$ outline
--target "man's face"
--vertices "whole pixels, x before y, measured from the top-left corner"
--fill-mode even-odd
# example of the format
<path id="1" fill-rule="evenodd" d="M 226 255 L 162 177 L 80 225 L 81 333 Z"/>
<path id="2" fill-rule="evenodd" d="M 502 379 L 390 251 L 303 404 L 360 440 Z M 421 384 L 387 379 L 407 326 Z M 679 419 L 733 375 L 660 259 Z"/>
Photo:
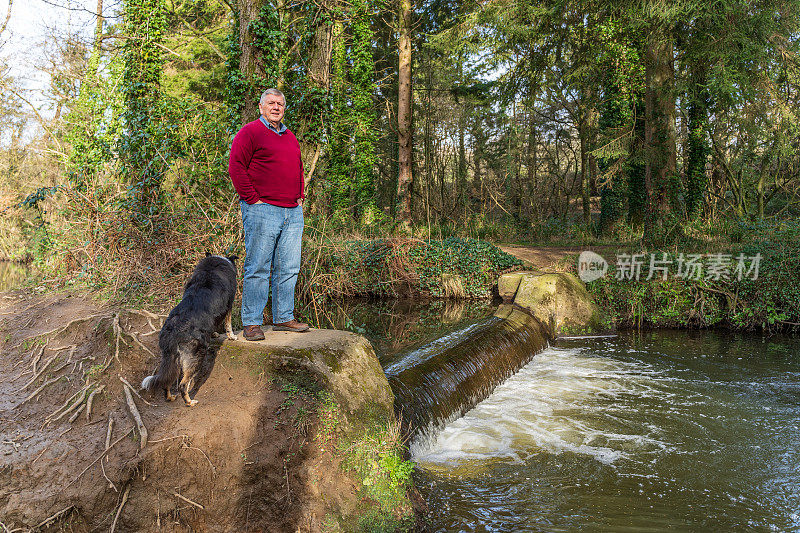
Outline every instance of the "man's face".
<path id="1" fill-rule="evenodd" d="M 266 96 L 263 102 L 259 102 L 259 109 L 261 113 L 273 126 L 277 127 L 283 119 L 285 110 L 285 101 L 283 97 L 270 94 Z"/>

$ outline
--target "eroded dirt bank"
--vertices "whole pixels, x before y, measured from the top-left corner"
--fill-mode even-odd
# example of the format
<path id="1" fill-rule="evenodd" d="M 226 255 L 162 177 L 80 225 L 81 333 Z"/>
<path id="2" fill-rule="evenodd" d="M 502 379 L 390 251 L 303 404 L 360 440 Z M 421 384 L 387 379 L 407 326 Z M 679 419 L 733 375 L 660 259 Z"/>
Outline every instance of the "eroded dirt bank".
<path id="1" fill-rule="evenodd" d="M 142 448 L 143 433 L 136 425 L 122 378 L 135 388 L 156 364 L 158 330 L 163 318 L 146 312 L 99 307 L 84 299 L 65 296 L 32 299 L 22 294 L 1 295 L 2 338 L 0 368 L 0 520 L 7 529 L 153 531 L 342 531 L 359 522 L 355 517 L 375 507 L 352 471 L 342 467 L 343 455 L 336 451 L 340 430 L 334 403 L 321 404 L 318 392 L 325 388 L 307 374 L 276 370 L 281 365 L 254 363 L 220 353 L 214 372 L 196 396 L 199 404 L 191 409 L 179 401 L 167 403 L 160 397 L 131 397 L 147 431 L 147 444 Z M 395 509 L 383 511 L 406 524 L 411 508 L 399 499 Z M 91 415 L 87 417 L 87 399 L 93 391 Z M 293 334 L 270 332 L 268 336 Z"/>

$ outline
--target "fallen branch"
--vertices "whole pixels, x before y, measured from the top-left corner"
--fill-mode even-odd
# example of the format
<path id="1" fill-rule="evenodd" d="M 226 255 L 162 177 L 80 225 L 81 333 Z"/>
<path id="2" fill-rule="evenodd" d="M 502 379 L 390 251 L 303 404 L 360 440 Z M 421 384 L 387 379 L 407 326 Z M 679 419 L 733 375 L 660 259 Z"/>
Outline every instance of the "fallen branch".
<path id="1" fill-rule="evenodd" d="M 136 423 L 140 436 L 140 452 L 145 448 L 148 438 L 148 433 L 133 399 L 131 392 L 131 388 L 126 384 L 123 388 L 125 393 L 126 401 L 131 415 Z"/>
<path id="2" fill-rule="evenodd" d="M 176 492 L 173 492 L 173 495 L 187 503 L 188 503 L 202 510 L 205 510 L 204 506 L 187 498 Z"/>
<path id="3" fill-rule="evenodd" d="M 114 533 L 118 519 L 121 513 L 123 507 L 127 501 L 130 490 L 130 483 L 126 488 L 123 494 L 121 502 L 118 508 L 113 521 L 110 529 L 110 533 Z"/>

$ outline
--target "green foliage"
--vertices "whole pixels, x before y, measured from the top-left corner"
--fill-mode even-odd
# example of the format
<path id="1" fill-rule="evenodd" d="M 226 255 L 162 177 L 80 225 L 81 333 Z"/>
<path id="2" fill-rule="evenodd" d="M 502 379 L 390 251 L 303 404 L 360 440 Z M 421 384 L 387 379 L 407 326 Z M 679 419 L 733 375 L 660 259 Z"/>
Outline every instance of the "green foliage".
<path id="1" fill-rule="evenodd" d="M 354 0 L 353 5 L 353 15 L 352 24 L 353 40 L 351 50 L 352 76 L 352 118 L 354 142 L 352 159 L 353 163 L 354 204 L 356 208 L 356 215 L 360 218 L 372 216 L 375 205 L 375 165 L 376 161 L 375 144 L 377 138 L 375 128 L 375 113 L 373 103 L 373 95 L 375 91 L 374 74 L 374 64 L 372 56 L 372 47 L 373 35 L 370 25 L 372 14 L 371 0 Z"/>
<path id="2" fill-rule="evenodd" d="M 401 459 L 401 445 L 392 429 L 385 427 L 367 428 L 355 442 L 340 443 L 340 449 L 347 449 L 342 466 L 355 473 L 361 484 L 360 489 L 364 495 L 377 503 L 380 511 L 385 514 L 391 514 L 408 506 L 406 491 L 412 484 L 411 474 L 414 467 L 413 463 Z"/>
<path id="3" fill-rule="evenodd" d="M 800 320 L 800 286 L 797 282 L 800 276 L 800 267 L 797 259 L 800 255 L 800 222 L 795 220 L 773 224 L 762 223 L 746 226 L 745 231 L 751 242 L 738 248 L 736 254 L 743 253 L 747 256 L 762 255 L 758 278 L 754 280 L 747 278 L 740 281 L 731 281 L 726 284 L 727 290 L 734 294 L 735 301 L 731 304 L 730 319 L 735 327 L 745 329 L 763 329 L 769 331 L 796 327 Z"/>
<path id="4" fill-rule="evenodd" d="M 318 244 L 312 242 L 307 245 L 307 253 L 311 258 L 301 270 L 302 295 L 306 301 L 320 301 L 330 297 L 347 296 L 393 296 L 419 294 L 431 297 L 458 297 L 477 298 L 488 297 L 499 272 L 520 265 L 521 261 L 501 251 L 490 243 L 471 239 L 448 238 L 442 241 L 432 240 L 383 239 L 347 241 L 334 248 L 326 246 L 317 248 Z M 447 279 L 456 277 L 459 288 L 456 292 L 448 290 Z"/>
<path id="5" fill-rule="evenodd" d="M 87 70 L 82 81 L 78 98 L 70 105 L 70 111 L 65 118 L 65 140 L 70 148 L 65 163 L 68 181 L 77 192 L 84 192 L 110 173 L 116 154 L 116 146 L 122 132 L 122 124 L 121 120 L 124 109 L 123 93 L 119 89 L 122 76 L 122 62 L 119 57 L 112 57 L 104 66 L 99 50 L 94 50 L 90 58 Z"/>
<path id="6" fill-rule="evenodd" d="M 126 0 L 124 12 L 124 31 L 127 36 L 123 56 L 124 63 L 122 91 L 125 99 L 124 124 L 123 134 L 119 141 L 121 172 L 125 181 L 129 184 L 128 199 L 136 215 L 134 221 L 140 224 L 147 224 L 146 218 L 150 217 L 161 203 L 161 184 L 168 165 L 161 153 L 163 137 L 160 130 L 164 125 L 153 112 L 159 105 L 162 95 L 160 85 L 163 63 L 163 51 L 159 46 L 163 40 L 166 27 L 166 11 L 163 0 Z"/>
<path id="7" fill-rule="evenodd" d="M 162 79 L 162 86 L 165 93 L 173 97 L 217 103 L 223 102 L 226 72 L 224 52 L 227 46 L 230 8 L 221 0 L 177 0 L 172 2 L 167 14 L 167 24 L 168 30 L 165 36 L 165 47 L 172 51 L 166 58 Z"/>
<path id="8" fill-rule="evenodd" d="M 426 241 L 425 245 L 410 250 L 409 256 L 419 277 L 420 289 L 425 292 L 437 297 L 446 296 L 442 281 L 446 274 L 459 276 L 463 284 L 464 294 L 468 297 L 486 297 L 499 272 L 523 264 L 520 260 L 502 251 L 488 242 L 469 239 L 448 238 L 442 241 Z"/>
<path id="9" fill-rule="evenodd" d="M 723 324 L 735 329 L 773 331 L 796 329 L 800 323 L 800 287 L 796 282 L 800 273 L 796 257 L 800 254 L 800 223 L 792 221 L 775 224 L 760 223 L 741 227 L 741 231 L 748 244 L 732 246 L 723 253 L 730 254 L 733 266 L 741 253 L 748 259 L 760 254 L 759 270 L 757 279 L 751 279 L 752 275 L 745 275 L 740 279 L 732 275 L 727 279 L 677 280 L 615 280 L 613 270 L 611 276 L 588 284 L 589 291 L 593 293 L 597 302 L 618 324 L 628 327 L 646 325 L 658 327 L 706 327 Z"/>

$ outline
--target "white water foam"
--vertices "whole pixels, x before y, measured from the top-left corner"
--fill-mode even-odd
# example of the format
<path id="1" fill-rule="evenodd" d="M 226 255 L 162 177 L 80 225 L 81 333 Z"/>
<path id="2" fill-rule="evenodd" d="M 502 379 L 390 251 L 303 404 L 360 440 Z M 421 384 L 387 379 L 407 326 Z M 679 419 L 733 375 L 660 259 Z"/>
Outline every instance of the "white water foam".
<path id="1" fill-rule="evenodd" d="M 438 433 L 416 439 L 410 446 L 414 460 L 428 467 L 444 466 L 469 462 L 493 460 L 521 461 L 531 454 L 571 452 L 588 455 L 603 463 L 610 464 L 641 451 L 663 450 L 667 445 L 658 439 L 659 429 L 643 422 L 633 423 L 625 413 L 635 408 L 636 399 L 649 397 L 664 401 L 671 395 L 654 371 L 643 364 L 623 362 L 593 355 L 581 349 L 548 348 L 512 377 L 496 388 L 489 397 L 463 416 L 449 423 Z"/>

